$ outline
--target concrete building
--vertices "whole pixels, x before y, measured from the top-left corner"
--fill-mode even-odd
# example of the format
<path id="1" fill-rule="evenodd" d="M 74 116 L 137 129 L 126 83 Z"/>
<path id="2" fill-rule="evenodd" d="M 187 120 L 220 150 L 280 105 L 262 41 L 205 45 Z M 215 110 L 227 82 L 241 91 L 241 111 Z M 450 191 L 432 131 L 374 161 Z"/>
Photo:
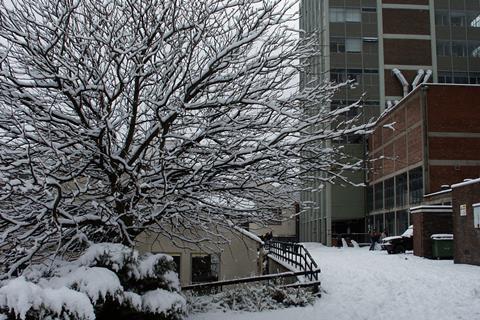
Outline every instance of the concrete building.
<path id="1" fill-rule="evenodd" d="M 386 228 L 390 234 L 398 234 L 404 231 L 412 222 L 408 209 L 422 204 L 443 205 L 450 205 L 451 201 L 446 200 L 444 187 L 467 178 L 480 176 L 480 104 L 478 100 L 480 93 L 480 85 L 422 84 L 381 117 L 369 139 L 369 163 L 371 167 L 368 175 L 367 200 L 368 218 L 369 224 L 379 230 Z M 424 199 L 424 194 L 430 195 Z"/>
<path id="2" fill-rule="evenodd" d="M 364 120 L 381 113 L 386 107 L 394 105 L 421 83 L 480 83 L 480 1 L 468 0 L 302 0 L 300 8 L 300 26 L 308 34 L 315 35 L 319 42 L 318 55 L 309 61 L 311 67 L 301 75 L 301 86 L 307 86 L 321 81 L 332 80 L 339 82 L 349 79 L 356 81 L 355 88 L 344 88 L 334 96 L 330 107 L 336 108 L 356 100 L 365 92 L 363 116 Z M 364 221 L 367 212 L 366 189 L 328 185 L 320 191 L 303 192 L 301 196 L 302 203 L 314 204 L 304 208 L 300 220 L 300 241 L 318 241 L 330 245 L 333 233 L 364 232 L 366 228 Z M 361 158 L 365 156 L 366 147 L 364 139 L 357 137 L 348 137 L 342 142 L 351 154 Z M 352 173 L 353 182 L 361 182 L 365 178 L 362 173 Z M 419 172 L 412 172 L 412 178 L 418 180 L 415 176 Z"/>
<path id="3" fill-rule="evenodd" d="M 233 279 L 259 275 L 263 274 L 262 256 L 258 255 L 263 244 L 262 240 L 255 235 L 241 228 L 229 229 L 222 227 L 218 227 L 216 236 L 201 230 L 179 229 L 180 238 L 169 238 L 159 233 L 149 232 L 141 233 L 136 239 L 136 249 L 142 252 L 165 253 L 173 257 L 177 267 L 177 272 L 182 286 L 199 283 Z M 202 238 L 202 242 L 198 242 L 183 240 L 193 237 Z"/>

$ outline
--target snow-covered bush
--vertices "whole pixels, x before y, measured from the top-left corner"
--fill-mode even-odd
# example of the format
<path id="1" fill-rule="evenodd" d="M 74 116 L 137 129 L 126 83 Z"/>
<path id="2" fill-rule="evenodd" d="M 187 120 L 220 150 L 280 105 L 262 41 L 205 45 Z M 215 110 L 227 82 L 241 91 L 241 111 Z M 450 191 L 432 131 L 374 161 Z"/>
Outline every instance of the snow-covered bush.
<path id="1" fill-rule="evenodd" d="M 193 313 L 198 312 L 204 312 L 212 310 L 258 311 L 283 308 L 293 306 L 305 306 L 313 303 L 316 297 L 312 292 L 302 288 L 298 289 L 282 287 L 271 284 L 265 285 L 239 285 L 214 295 L 200 296 L 191 293 L 187 297 L 189 311 Z"/>
<path id="2" fill-rule="evenodd" d="M 86 319 L 143 319 L 180 319 L 185 314 L 186 302 L 180 292 L 179 280 L 174 270 L 173 258 L 162 254 L 147 254 L 140 256 L 138 252 L 120 244 L 101 243 L 90 246 L 82 256 L 71 262 L 57 261 L 48 268 L 44 266 L 31 266 L 25 271 L 23 276 L 3 282 L 0 292 L 0 314 L 4 314 L 9 319 Z"/>

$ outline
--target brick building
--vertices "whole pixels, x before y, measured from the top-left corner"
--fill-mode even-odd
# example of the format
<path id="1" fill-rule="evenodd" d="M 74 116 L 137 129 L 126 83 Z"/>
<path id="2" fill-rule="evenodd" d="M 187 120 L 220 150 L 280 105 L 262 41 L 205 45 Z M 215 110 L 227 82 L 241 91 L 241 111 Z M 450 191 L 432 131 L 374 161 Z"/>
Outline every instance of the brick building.
<path id="1" fill-rule="evenodd" d="M 454 263 L 465 263 L 469 264 L 480 265 L 480 179 L 476 179 L 452 185 L 452 198 L 454 241 Z"/>
<path id="2" fill-rule="evenodd" d="M 369 139 L 369 163 L 371 167 L 368 174 L 367 201 L 367 209 L 369 213 L 369 224 L 381 229 L 385 226 L 391 235 L 401 233 L 411 222 L 408 209 L 424 202 L 424 194 L 436 193 L 439 197 L 443 194 L 442 186 L 449 185 L 467 178 L 480 176 L 480 103 L 478 99 L 480 92 L 480 86 L 472 85 L 456 85 L 422 84 L 381 117 Z"/>
<path id="3" fill-rule="evenodd" d="M 310 67 L 300 76 L 301 86 L 306 87 L 327 80 L 341 82 L 349 79 L 355 81 L 356 85 L 339 91 L 331 100 L 331 108 L 337 108 L 355 101 L 364 93 L 363 121 L 382 113 L 386 107 L 394 105 L 420 84 L 432 82 L 439 83 L 480 84 L 480 1 L 466 0 L 300 0 L 300 28 L 319 38 L 318 55 L 310 60 Z M 366 188 L 359 188 L 328 185 L 320 191 L 312 184 L 311 189 L 301 194 L 301 203 L 314 204 L 303 208 L 300 220 L 300 241 L 317 241 L 330 244 L 333 233 L 354 232 L 363 232 L 365 227 L 364 219 L 367 213 Z M 365 156 L 366 145 L 363 137 L 349 137 L 341 142 L 352 155 L 361 158 Z M 407 172 L 416 184 L 412 197 L 421 198 L 420 182 L 424 178 L 419 170 L 410 172 L 410 168 Z M 414 169 L 421 163 L 421 148 L 410 152 L 407 167 Z M 398 142 L 397 148 L 401 148 L 400 143 L 420 144 L 423 139 L 420 134 L 421 129 L 418 125 L 409 136 L 410 141 Z M 431 151 L 441 153 L 443 147 L 432 136 Z M 363 173 L 352 173 L 350 178 L 355 182 L 362 182 L 365 178 Z M 450 167 L 437 163 L 433 169 L 447 173 Z M 401 228 L 409 222 L 405 212 L 400 214 Z M 436 189 L 438 182 L 428 181 L 427 188 Z M 448 118 L 462 116 L 448 112 Z M 447 144 L 444 149 L 458 146 Z M 354 113 L 344 115 L 350 118 Z M 386 166 L 395 164 L 385 162 Z M 390 228 L 393 223 L 388 219 Z M 432 180 L 438 175 L 432 174 Z M 378 208 L 377 213 L 383 212 Z"/>

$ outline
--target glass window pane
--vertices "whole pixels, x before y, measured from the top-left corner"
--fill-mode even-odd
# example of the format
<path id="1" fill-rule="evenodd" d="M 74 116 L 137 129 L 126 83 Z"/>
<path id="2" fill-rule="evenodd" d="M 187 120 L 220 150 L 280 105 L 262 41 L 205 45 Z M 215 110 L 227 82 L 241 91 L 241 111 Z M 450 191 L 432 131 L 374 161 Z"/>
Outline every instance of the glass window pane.
<path id="1" fill-rule="evenodd" d="M 410 204 L 420 204 L 423 199 L 423 172 L 422 167 L 418 167 L 409 171 L 409 184 L 410 190 L 409 194 Z"/>
<path id="2" fill-rule="evenodd" d="M 362 43 L 361 39 L 357 39 L 347 38 L 345 41 L 345 48 L 346 52 L 353 53 L 357 53 L 361 52 L 362 44 Z"/>
<path id="3" fill-rule="evenodd" d="M 346 9 L 345 20 L 345 21 L 350 22 L 361 22 L 361 14 L 360 9 L 354 8 L 348 8 L 350 9 Z"/>

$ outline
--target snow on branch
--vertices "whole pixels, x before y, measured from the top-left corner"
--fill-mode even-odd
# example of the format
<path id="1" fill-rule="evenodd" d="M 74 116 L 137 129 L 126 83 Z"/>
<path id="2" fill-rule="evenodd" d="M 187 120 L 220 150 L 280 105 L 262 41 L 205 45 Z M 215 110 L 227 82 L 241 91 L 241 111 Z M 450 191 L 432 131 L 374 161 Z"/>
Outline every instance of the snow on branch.
<path id="1" fill-rule="evenodd" d="M 329 145 L 328 141 L 368 130 L 355 119 L 343 120 L 342 116 L 358 104 L 336 111 L 329 108 L 330 99 L 339 85 L 319 82 L 300 91 L 296 78 L 315 53 L 315 38 L 301 36 L 288 24 L 296 17 L 289 12 L 293 5 L 280 0 L 208 0 L 81 1 L 59 0 L 2 0 L 0 4 L 0 220 L 0 248 L 7 277 L 21 270 L 32 261 L 49 256 L 52 251 L 61 256 L 82 246 L 76 239 L 98 242 L 107 240 L 132 245 L 138 234 L 147 229 L 176 230 L 165 226 L 181 223 L 183 228 L 209 228 L 216 225 L 270 220 L 273 207 L 284 207 L 309 179 L 329 182 L 343 177 L 343 172 L 355 168 L 339 148 Z M 312 170 L 323 174 L 311 175 Z"/>

